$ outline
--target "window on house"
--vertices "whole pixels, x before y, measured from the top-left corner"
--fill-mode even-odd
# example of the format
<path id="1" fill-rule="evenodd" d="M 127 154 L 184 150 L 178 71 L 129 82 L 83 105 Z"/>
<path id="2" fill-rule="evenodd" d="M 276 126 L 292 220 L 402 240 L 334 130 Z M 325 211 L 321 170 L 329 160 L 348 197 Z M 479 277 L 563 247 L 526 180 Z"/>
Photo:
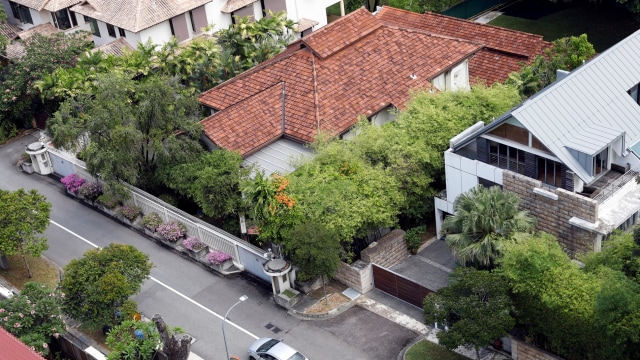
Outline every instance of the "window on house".
<path id="1" fill-rule="evenodd" d="M 561 169 L 561 163 L 557 162 L 553 160 L 542 157 L 537 157 L 536 166 L 537 179 L 541 181 L 546 184 L 557 187 L 561 187 L 562 182 Z"/>
<path id="2" fill-rule="evenodd" d="M 191 27 L 193 32 L 196 33 L 197 33 L 196 27 L 195 25 L 194 16 L 192 11 L 189 11 L 189 15 Z"/>
<path id="3" fill-rule="evenodd" d="M 639 91 L 640 84 L 637 84 L 628 91 L 629 94 L 636 103 L 640 104 L 640 98 L 639 94 L 640 90 Z"/>
<path id="4" fill-rule="evenodd" d="M 118 28 L 119 34 L 121 37 L 125 37 L 126 39 L 126 33 L 124 29 L 120 28 Z"/>
<path id="5" fill-rule="evenodd" d="M 115 38 L 116 36 L 115 27 L 113 25 L 109 24 L 105 25 L 107 26 L 108 35 L 111 37 Z"/>
<path id="6" fill-rule="evenodd" d="M 529 146 L 529 133 L 527 129 L 522 127 L 506 123 L 489 132 L 490 134 L 496 136 L 514 141 L 525 146 Z"/>
<path id="7" fill-rule="evenodd" d="M 175 36 L 174 28 L 173 23 L 171 19 L 169 19 L 169 23 L 172 36 Z"/>
<path id="8" fill-rule="evenodd" d="M 598 154 L 593 158 L 593 165 L 592 176 L 596 176 L 602 173 L 606 170 L 608 170 L 608 148 L 606 148 Z"/>
<path id="9" fill-rule="evenodd" d="M 33 24 L 33 21 L 30 12 L 29 8 L 20 4 L 18 4 L 12 1 L 9 1 L 12 12 L 13 17 L 22 22 L 25 23 Z"/>
<path id="10" fill-rule="evenodd" d="M 523 174 L 525 173 L 525 156 L 526 152 L 522 150 L 503 144 L 491 141 L 489 143 L 489 163 L 500 168 Z"/>
<path id="11" fill-rule="evenodd" d="M 74 27 L 78 25 L 78 24 L 75 12 L 69 10 L 69 14 L 70 16 L 71 22 Z"/>
<path id="12" fill-rule="evenodd" d="M 59 11 L 55 12 L 52 13 L 53 22 L 57 29 L 64 30 L 71 28 L 72 27 L 71 20 L 68 13 L 67 9 L 64 9 Z"/>
<path id="13" fill-rule="evenodd" d="M 91 31 L 94 36 L 101 37 L 97 21 L 98 20 L 85 16 L 85 21 L 89 23 L 90 25 Z"/>

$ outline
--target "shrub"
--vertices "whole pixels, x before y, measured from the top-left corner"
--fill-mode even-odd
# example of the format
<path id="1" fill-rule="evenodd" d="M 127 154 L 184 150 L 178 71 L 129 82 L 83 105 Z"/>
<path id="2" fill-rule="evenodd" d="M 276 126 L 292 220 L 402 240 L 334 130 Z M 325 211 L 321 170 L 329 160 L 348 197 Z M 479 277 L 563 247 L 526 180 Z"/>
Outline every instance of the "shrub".
<path id="1" fill-rule="evenodd" d="M 136 220 L 141 214 L 141 208 L 137 206 L 135 206 L 125 205 L 119 209 L 119 213 L 125 218 L 132 222 Z"/>
<path id="2" fill-rule="evenodd" d="M 102 193 L 102 185 L 96 181 L 86 182 L 79 188 L 79 194 L 83 196 L 87 199 L 91 201 L 95 201 Z"/>
<path id="3" fill-rule="evenodd" d="M 405 239 L 407 246 L 408 250 L 413 252 L 417 250 L 420 246 L 421 242 L 421 235 L 426 232 L 426 226 L 422 226 L 414 227 L 406 231 L 405 235 Z"/>
<path id="4" fill-rule="evenodd" d="M 25 163 L 32 163 L 32 162 L 31 158 L 29 154 L 25 152 L 24 151 L 21 155 L 20 159 Z"/>
<path id="5" fill-rule="evenodd" d="M 67 190 L 73 193 L 77 193 L 80 187 L 85 183 L 85 179 L 81 178 L 77 174 L 73 173 L 62 178 L 61 181 L 65 186 Z"/>
<path id="6" fill-rule="evenodd" d="M 206 255 L 207 260 L 212 264 L 217 265 L 219 265 L 227 261 L 232 259 L 231 255 L 230 255 L 223 251 L 219 250 L 214 250 Z"/>
<path id="7" fill-rule="evenodd" d="M 186 229 L 185 225 L 179 222 L 167 222 L 159 225 L 156 230 L 157 233 L 164 238 L 169 241 L 175 242 L 186 235 Z"/>
<path id="8" fill-rule="evenodd" d="M 189 236 L 182 243 L 183 246 L 189 250 L 196 251 L 198 251 L 202 249 L 206 246 L 206 244 L 198 239 L 198 238 Z"/>
<path id="9" fill-rule="evenodd" d="M 144 226 L 148 229 L 154 232 L 156 231 L 158 227 L 162 224 L 163 221 L 161 217 L 156 212 L 152 212 L 146 215 L 145 215 L 142 221 L 143 225 Z"/>
<path id="10" fill-rule="evenodd" d="M 119 205 L 120 204 L 120 200 L 116 197 L 112 195 L 108 194 L 101 194 L 96 200 L 99 204 L 109 209 L 113 209 Z"/>

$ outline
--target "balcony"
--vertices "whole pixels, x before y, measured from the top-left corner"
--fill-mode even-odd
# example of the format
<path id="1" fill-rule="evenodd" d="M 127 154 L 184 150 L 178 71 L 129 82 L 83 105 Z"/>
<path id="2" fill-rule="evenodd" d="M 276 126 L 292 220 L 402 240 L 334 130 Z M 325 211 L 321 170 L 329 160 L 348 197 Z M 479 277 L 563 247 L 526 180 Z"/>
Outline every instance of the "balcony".
<path id="1" fill-rule="evenodd" d="M 606 173 L 592 184 L 584 187 L 584 192 L 579 194 L 592 198 L 600 204 L 602 204 L 616 193 L 631 181 L 635 181 L 636 176 L 640 175 L 640 169 L 636 168 L 631 169 L 625 172 L 621 169 L 612 165 L 612 169 Z"/>

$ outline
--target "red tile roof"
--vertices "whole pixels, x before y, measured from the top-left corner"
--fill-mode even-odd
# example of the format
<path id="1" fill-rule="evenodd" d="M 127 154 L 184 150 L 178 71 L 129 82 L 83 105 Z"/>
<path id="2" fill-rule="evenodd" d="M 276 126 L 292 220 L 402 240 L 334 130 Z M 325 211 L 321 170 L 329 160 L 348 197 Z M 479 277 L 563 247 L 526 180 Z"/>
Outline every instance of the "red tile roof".
<path id="1" fill-rule="evenodd" d="M 42 360 L 45 359 L 13 335 L 1 327 L 0 328 L 0 359 L 23 360 Z"/>
<path id="2" fill-rule="evenodd" d="M 217 145 L 228 150 L 237 151 L 246 156 L 281 137 L 285 137 L 302 142 L 311 142 L 319 129 L 335 135 L 344 133 L 356 123 L 359 115 L 371 116 L 390 105 L 401 108 L 409 98 L 409 90 L 415 88 L 432 88 L 431 80 L 469 58 L 470 73 L 487 82 L 503 81 L 514 66 L 529 58 L 518 53 L 536 49 L 542 49 L 542 37 L 510 31 L 509 41 L 517 40 L 521 45 L 500 44 L 506 35 L 493 35 L 494 27 L 486 32 L 485 25 L 459 20 L 463 36 L 453 35 L 446 31 L 442 34 L 422 25 L 419 20 L 422 16 L 439 20 L 441 29 L 447 23 L 441 19 L 447 17 L 416 14 L 383 6 L 376 16 L 362 8 L 289 45 L 284 52 L 252 69 L 200 95 L 200 103 L 220 111 L 202 121 L 205 135 Z M 492 47 L 472 35 L 474 26 L 480 34 L 490 34 Z"/>

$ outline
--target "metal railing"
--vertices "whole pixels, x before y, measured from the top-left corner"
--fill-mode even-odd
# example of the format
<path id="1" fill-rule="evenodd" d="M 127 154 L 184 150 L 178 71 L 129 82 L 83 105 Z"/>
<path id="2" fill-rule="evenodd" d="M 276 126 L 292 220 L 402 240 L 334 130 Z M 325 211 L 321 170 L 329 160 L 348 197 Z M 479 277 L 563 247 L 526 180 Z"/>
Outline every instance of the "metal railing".
<path id="1" fill-rule="evenodd" d="M 630 181 L 635 181 L 635 179 L 640 173 L 640 168 L 636 167 L 631 169 L 626 172 L 621 176 L 611 181 L 606 185 L 597 189 L 600 191 L 592 198 L 600 204 L 610 198 L 614 195 Z"/>

